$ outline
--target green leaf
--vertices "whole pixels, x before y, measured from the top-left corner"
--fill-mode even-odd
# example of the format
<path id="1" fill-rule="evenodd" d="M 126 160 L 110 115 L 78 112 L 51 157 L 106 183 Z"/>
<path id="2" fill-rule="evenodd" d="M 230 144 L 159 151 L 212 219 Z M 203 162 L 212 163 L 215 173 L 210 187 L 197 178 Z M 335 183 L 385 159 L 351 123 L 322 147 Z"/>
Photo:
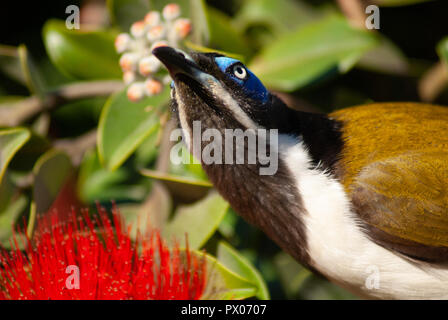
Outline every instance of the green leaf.
<path id="1" fill-rule="evenodd" d="M 194 186 L 198 186 L 205 187 L 207 190 L 214 186 L 208 181 L 191 177 L 173 174 L 160 172 L 154 170 L 146 169 L 141 170 L 142 175 L 159 180 L 185 184 L 189 185 L 189 187 Z"/>
<path id="2" fill-rule="evenodd" d="M 207 11 L 207 18 L 210 34 L 209 46 L 219 50 L 231 52 L 235 54 L 240 54 L 247 57 L 251 55 L 252 51 L 243 37 L 241 32 L 234 26 L 233 26 L 230 18 L 222 12 L 216 9 L 209 7 Z"/>
<path id="3" fill-rule="evenodd" d="M 272 32 L 278 35 L 295 29 L 298 27 L 311 22 L 317 17 L 317 12 L 313 8 L 303 1 L 283 0 L 278 0 L 274 1 L 270 0 L 250 0 L 248 1 L 244 1 L 235 18 L 235 22 L 241 29 L 245 30 L 251 26 L 255 26 L 264 25 L 270 28 Z"/>
<path id="4" fill-rule="evenodd" d="M 117 169 L 136 149 L 151 133 L 159 129 L 159 117 L 164 111 L 169 98 L 169 91 L 166 87 L 160 95 L 158 95 L 144 99 L 139 102 L 135 103 L 128 100 L 125 89 L 119 92 L 110 97 L 103 108 L 100 118 L 98 133 L 98 148 L 100 160 L 108 169 L 113 170 Z"/>
<path id="5" fill-rule="evenodd" d="M 375 3 L 376 4 L 380 6 L 402 6 L 409 5 L 426 2 L 433 1 L 435 0 L 376 0 Z"/>
<path id="6" fill-rule="evenodd" d="M 135 22 L 143 19 L 146 14 L 150 9 L 149 0 L 107 0 L 107 5 L 109 12 L 110 17 L 113 23 L 119 26 L 122 31 L 129 32 L 130 26 Z"/>
<path id="7" fill-rule="evenodd" d="M 168 189 L 173 196 L 181 203 L 191 203 L 200 199 L 203 198 L 212 187 L 211 183 L 205 180 L 192 177 L 176 175 L 174 174 L 166 173 L 148 169 L 143 169 L 139 172 L 144 176 L 161 181 Z"/>
<path id="8" fill-rule="evenodd" d="M 6 129 L 0 130 L 0 183 L 8 165 L 13 157 L 17 152 L 30 138 L 31 134 L 27 129 L 23 128 L 15 128 L 11 129 Z"/>
<path id="9" fill-rule="evenodd" d="M 115 32 L 71 30 L 67 29 L 64 22 L 56 20 L 50 20 L 44 25 L 43 33 L 44 43 L 48 54 L 53 63 L 65 74 L 77 79 L 102 79 L 121 78 L 122 73 L 119 67 L 119 57 L 114 48 L 114 40 L 116 35 Z"/>
<path id="10" fill-rule="evenodd" d="M 267 287 L 261 275 L 249 261 L 228 244 L 222 241 L 218 243 L 217 254 L 217 259 L 225 266 L 234 272 L 255 285 L 258 289 L 256 297 L 262 300 L 266 300 L 270 299 L 269 292 Z"/>
<path id="11" fill-rule="evenodd" d="M 238 275 L 211 256 L 197 251 L 195 254 L 199 255 L 199 260 L 204 254 L 206 259 L 207 280 L 206 285 L 202 299 L 215 300 L 224 300 L 231 299 L 233 300 L 249 298 L 255 296 L 257 289 L 254 285 Z"/>
<path id="12" fill-rule="evenodd" d="M 304 285 L 307 279 L 312 276 L 312 273 L 307 269 L 302 266 L 288 254 L 281 252 L 274 257 L 274 263 L 276 268 L 279 275 L 279 279 L 284 289 L 288 299 L 292 299 L 296 298 L 299 292 Z"/>
<path id="13" fill-rule="evenodd" d="M 444 61 L 448 66 L 448 37 L 447 37 L 438 43 L 437 47 L 437 51 L 439 55 L 441 60 Z"/>
<path id="14" fill-rule="evenodd" d="M 371 70 L 376 72 L 380 72 L 388 74 L 395 74 L 404 75 L 409 72 L 409 64 L 406 57 L 402 51 L 391 41 L 382 35 L 380 38 L 380 44 L 375 48 L 371 50 L 364 54 L 358 62 L 357 66 L 364 69 Z"/>
<path id="15" fill-rule="evenodd" d="M 170 241 L 174 238 L 179 242 L 181 246 L 185 246 L 185 234 L 188 234 L 188 243 L 190 248 L 195 249 L 201 248 L 213 234 L 215 232 L 223 218 L 229 206 L 227 202 L 223 199 L 215 192 L 211 192 L 206 198 L 192 205 L 179 207 L 176 211 L 173 219 L 168 223 L 163 231 L 164 238 Z"/>
<path id="16" fill-rule="evenodd" d="M 194 26 L 192 32 L 191 38 L 196 44 L 200 45 L 209 43 L 210 37 L 209 23 L 207 19 L 207 12 L 208 10 L 204 0 L 190 0 L 190 18 Z"/>
<path id="17" fill-rule="evenodd" d="M 161 183 L 156 183 L 152 185 L 152 189 L 149 195 L 142 204 L 125 204 L 119 205 L 120 212 L 125 219 L 126 224 L 131 227 L 130 233 L 131 239 L 136 239 L 137 233 L 144 234 L 148 231 L 148 227 L 154 229 L 163 230 L 172 208 L 172 200 L 166 188 Z"/>
<path id="18" fill-rule="evenodd" d="M 38 96 L 43 99 L 45 94 L 47 90 L 46 84 L 44 79 L 37 67 L 36 64 L 30 55 L 25 45 L 20 45 L 18 48 L 18 53 L 22 70 L 25 80 L 25 82 L 30 92 Z"/>
<path id="19" fill-rule="evenodd" d="M 41 156 L 36 163 L 33 169 L 34 176 L 35 176 L 33 192 L 33 197 L 36 207 L 36 213 L 39 214 L 47 212 L 57 197 L 61 189 L 69 178 L 73 171 L 73 169 L 70 158 L 63 152 L 56 150 L 50 150 Z"/>
<path id="20" fill-rule="evenodd" d="M 351 66 L 368 50 L 376 46 L 377 38 L 373 33 L 352 28 L 345 19 L 339 16 L 329 16 L 296 31 L 280 37 L 273 43 L 265 48 L 253 61 L 249 68 L 269 87 L 277 90 L 292 91 L 304 86 L 330 70 L 336 68 L 346 69 Z"/>
<path id="21" fill-rule="evenodd" d="M 9 248 L 11 238 L 13 235 L 13 231 L 14 225 L 17 219 L 20 215 L 26 208 L 28 204 L 28 200 L 25 195 L 20 195 L 14 199 L 10 199 L 8 206 L 4 208 L 0 211 L 0 244 L 5 247 Z"/>
<path id="22" fill-rule="evenodd" d="M 16 47 L 4 45 L 0 45 L 0 70 L 12 79 L 22 84 L 25 84 L 25 78 L 23 74 L 19 57 L 18 50 Z"/>
<path id="23" fill-rule="evenodd" d="M 23 173 L 27 174 L 34 166 L 36 162 L 40 156 L 51 148 L 50 142 L 45 138 L 31 131 L 29 139 L 26 142 L 17 152 L 17 153 L 12 160 L 9 166 L 11 169 L 18 173 Z"/>
<path id="24" fill-rule="evenodd" d="M 136 185 L 130 185 L 124 184 L 129 177 L 129 173 L 124 168 L 120 168 L 112 172 L 101 166 L 96 153 L 94 150 L 91 150 L 85 154 L 80 166 L 78 178 L 78 193 L 83 201 L 89 203 L 93 203 L 96 201 L 104 201 L 108 202 L 113 199 L 117 201 L 126 200 L 140 201 L 145 195 L 147 191 L 144 186 Z"/>

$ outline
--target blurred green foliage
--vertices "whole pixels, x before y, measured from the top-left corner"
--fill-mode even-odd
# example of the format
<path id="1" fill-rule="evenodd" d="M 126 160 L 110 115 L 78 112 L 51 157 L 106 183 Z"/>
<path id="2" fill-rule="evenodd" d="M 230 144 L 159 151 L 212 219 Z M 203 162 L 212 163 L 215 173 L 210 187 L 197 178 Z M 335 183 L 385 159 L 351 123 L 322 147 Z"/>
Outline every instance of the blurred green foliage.
<path id="1" fill-rule="evenodd" d="M 169 115 L 169 87 L 159 95 L 134 103 L 127 99 L 121 80 L 121 75 L 113 38 L 120 32 L 127 32 L 131 24 L 153 9 L 160 10 L 169 0 L 108 0 L 100 3 L 98 24 L 72 31 L 65 27 L 65 7 L 73 3 L 66 1 L 53 2 L 48 11 L 43 3 L 35 4 L 37 14 L 16 9 L 7 10 L 18 22 L 23 14 L 31 15 L 24 30 L 19 23 L 2 35 L 0 50 L 0 242 L 7 247 L 11 236 L 11 224 L 21 225 L 24 217 L 33 225 L 33 213 L 43 214 L 53 205 L 65 184 L 75 181 L 78 200 L 86 207 L 94 207 L 96 201 L 107 207 L 114 199 L 128 222 L 132 223 L 134 236 L 151 222 L 152 226 L 160 228 L 167 240 L 185 244 L 185 233 L 192 249 L 206 249 L 208 262 L 216 267 L 209 280 L 217 290 L 207 292 L 207 298 L 310 299 L 351 299 L 352 295 L 309 272 L 284 253 L 263 234 L 243 221 L 213 189 L 200 165 L 174 165 L 167 163 L 164 129 Z M 381 29 L 371 31 L 353 26 L 333 1 L 319 0 L 241 0 L 225 1 L 179 0 L 184 15 L 191 19 L 194 31 L 183 45 L 195 50 L 216 50 L 240 58 L 259 76 L 268 87 L 282 95 L 291 107 L 317 111 L 328 111 L 347 106 L 374 101 L 420 100 L 428 96 L 422 88 L 441 87 L 432 97 L 439 104 L 448 104 L 447 86 L 448 72 L 436 79 L 425 77 L 434 67 L 448 64 L 448 30 L 443 12 L 447 12 L 447 1 L 399 0 L 376 0 L 381 7 Z M 84 1 L 80 15 L 87 14 L 89 1 Z"/>

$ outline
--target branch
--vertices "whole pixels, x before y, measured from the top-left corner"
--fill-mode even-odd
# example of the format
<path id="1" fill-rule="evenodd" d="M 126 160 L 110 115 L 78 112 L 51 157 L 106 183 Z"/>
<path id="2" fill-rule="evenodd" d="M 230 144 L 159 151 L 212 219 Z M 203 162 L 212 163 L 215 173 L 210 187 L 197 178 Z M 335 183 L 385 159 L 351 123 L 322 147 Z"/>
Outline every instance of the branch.
<path id="1" fill-rule="evenodd" d="M 448 84 L 448 69 L 447 65 L 442 62 L 438 62 L 425 73 L 421 79 L 418 85 L 418 90 L 422 101 L 426 102 L 430 102 L 434 101 L 437 97 L 443 90 Z"/>
<path id="2" fill-rule="evenodd" d="M 50 111 L 70 101 L 80 99 L 99 96 L 106 96 L 115 92 L 123 88 L 123 84 L 121 81 L 113 80 L 106 80 L 104 81 L 98 81 L 75 83 L 63 86 L 54 91 L 51 91 L 42 99 L 36 96 L 32 96 L 18 102 L 12 103 L 0 108 L 0 126 L 17 126 L 43 111 Z"/>
<path id="3" fill-rule="evenodd" d="M 70 157 L 74 165 L 77 166 L 81 163 L 84 153 L 90 149 L 92 149 L 96 144 L 97 130 L 92 130 L 78 137 L 71 139 L 63 139 L 57 140 L 52 144 L 56 148 L 65 151 Z"/>
<path id="4" fill-rule="evenodd" d="M 366 18 L 364 10 L 362 1 L 358 0 L 337 0 L 338 5 L 343 13 L 349 21 L 351 25 L 357 28 L 365 29 L 365 20 Z"/>

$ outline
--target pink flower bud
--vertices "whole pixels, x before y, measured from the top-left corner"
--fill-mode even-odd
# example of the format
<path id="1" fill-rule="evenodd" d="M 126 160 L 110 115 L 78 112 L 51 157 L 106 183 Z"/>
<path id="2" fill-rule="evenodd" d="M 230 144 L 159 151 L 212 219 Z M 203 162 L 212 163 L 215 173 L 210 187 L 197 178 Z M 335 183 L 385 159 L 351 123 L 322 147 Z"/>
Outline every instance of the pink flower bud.
<path id="1" fill-rule="evenodd" d="M 144 19 L 145 24 L 151 27 L 152 26 L 158 25 L 160 22 L 160 13 L 157 11 L 149 11 L 151 12 L 147 13 Z"/>
<path id="2" fill-rule="evenodd" d="M 160 62 L 155 56 L 151 55 L 140 60 L 139 65 L 139 71 L 141 75 L 146 76 L 151 75 L 149 74 L 153 73 L 157 72 L 160 67 Z"/>
<path id="3" fill-rule="evenodd" d="M 138 21 L 134 23 L 133 23 L 131 27 L 131 33 L 135 38 L 139 38 L 143 36 L 145 32 L 146 26 L 144 22 L 145 21 Z"/>
<path id="4" fill-rule="evenodd" d="M 121 67 L 123 71 L 131 71 L 135 70 L 138 62 L 138 55 L 134 53 L 126 53 L 122 55 L 119 61 L 120 67 Z"/>
<path id="5" fill-rule="evenodd" d="M 189 19 L 181 18 L 179 19 L 177 19 L 174 24 L 174 29 L 176 34 L 178 38 L 182 39 L 186 37 L 191 31 L 192 27 L 191 22 Z"/>
<path id="6" fill-rule="evenodd" d="M 132 71 L 125 71 L 123 74 L 123 80 L 126 85 L 128 85 L 135 81 L 136 80 L 136 76 L 134 72 Z"/>
<path id="7" fill-rule="evenodd" d="M 116 51 L 119 53 L 121 53 L 129 49 L 130 44 L 132 40 L 131 39 L 130 35 L 126 33 L 120 33 L 116 38 L 114 43 L 115 45 Z"/>
<path id="8" fill-rule="evenodd" d="M 162 91 L 163 87 L 162 83 L 160 81 L 150 78 L 145 81 L 145 91 L 148 96 L 151 96 L 159 94 Z"/>
<path id="9" fill-rule="evenodd" d="M 154 42 L 152 46 L 151 47 L 150 51 L 154 50 L 155 48 L 164 46 L 168 46 L 168 42 L 164 40 L 160 40 L 162 41 L 158 41 Z"/>
<path id="10" fill-rule="evenodd" d="M 127 90 L 127 96 L 130 101 L 136 102 L 142 99 L 145 93 L 145 84 L 141 82 L 137 82 L 130 85 Z"/>
<path id="11" fill-rule="evenodd" d="M 150 29 L 147 34 L 147 39 L 152 42 L 163 38 L 165 34 L 165 29 L 163 25 L 158 25 L 151 28 Z"/>
<path id="12" fill-rule="evenodd" d="M 167 4 L 163 9 L 163 15 L 164 19 L 168 21 L 173 20 L 180 16 L 180 8 L 178 4 L 172 3 L 171 4 Z"/>

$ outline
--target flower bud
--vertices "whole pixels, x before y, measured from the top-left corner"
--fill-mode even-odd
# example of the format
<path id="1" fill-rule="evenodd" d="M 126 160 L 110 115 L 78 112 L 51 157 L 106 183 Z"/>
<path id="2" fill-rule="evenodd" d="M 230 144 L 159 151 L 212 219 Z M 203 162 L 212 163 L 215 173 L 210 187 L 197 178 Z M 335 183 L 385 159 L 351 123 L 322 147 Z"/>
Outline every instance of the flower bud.
<path id="1" fill-rule="evenodd" d="M 162 91 L 163 87 L 162 83 L 161 82 L 151 78 L 145 81 L 145 91 L 148 96 L 151 96 L 159 94 Z"/>
<path id="2" fill-rule="evenodd" d="M 164 40 L 160 40 L 162 41 L 158 41 L 154 42 L 150 49 L 151 51 L 158 47 L 167 46 L 168 46 L 168 42 Z"/>
<path id="3" fill-rule="evenodd" d="M 144 21 L 138 21 L 134 23 L 133 23 L 131 27 L 131 33 L 135 38 L 139 38 L 143 37 L 146 29 L 146 25 L 145 25 Z"/>
<path id="4" fill-rule="evenodd" d="M 163 9 L 163 15 L 164 19 L 168 21 L 173 20 L 180 16 L 180 8 L 178 4 L 172 3 L 171 4 L 167 4 Z"/>
<path id="5" fill-rule="evenodd" d="M 119 53 L 121 53 L 129 49 L 131 41 L 132 41 L 130 35 L 126 33 L 120 33 L 116 38 L 114 43 L 115 45 L 116 51 Z"/>
<path id="6" fill-rule="evenodd" d="M 191 31 L 192 25 L 191 27 L 191 22 L 189 19 L 181 18 L 179 19 L 177 19 L 174 23 L 174 28 L 176 35 L 179 39 L 182 39 L 186 37 Z"/>
<path id="7" fill-rule="evenodd" d="M 130 101 L 136 102 L 142 99 L 145 93 L 145 84 L 141 82 L 135 82 L 128 87 L 127 92 L 127 96 Z"/>
<path id="8" fill-rule="evenodd" d="M 151 12 L 147 13 L 144 19 L 145 24 L 150 27 L 160 24 L 160 13 L 157 11 L 149 11 Z"/>
<path id="9" fill-rule="evenodd" d="M 146 76 L 147 76 L 158 71 L 160 67 L 161 64 L 159 60 L 153 55 L 151 55 L 140 60 L 139 65 L 139 71 L 141 75 Z"/>
<path id="10" fill-rule="evenodd" d="M 136 68 L 138 61 L 138 55 L 135 53 L 126 53 L 122 55 L 119 61 L 120 67 L 121 67 L 123 71 L 134 71 Z"/>
<path id="11" fill-rule="evenodd" d="M 157 25 L 150 28 L 150 29 L 147 34 L 147 39 L 151 42 L 162 39 L 165 35 L 165 29 L 163 25 Z"/>
<path id="12" fill-rule="evenodd" d="M 126 85 L 128 85 L 135 81 L 136 80 L 136 76 L 134 72 L 132 71 L 125 71 L 123 74 L 123 80 Z"/>

